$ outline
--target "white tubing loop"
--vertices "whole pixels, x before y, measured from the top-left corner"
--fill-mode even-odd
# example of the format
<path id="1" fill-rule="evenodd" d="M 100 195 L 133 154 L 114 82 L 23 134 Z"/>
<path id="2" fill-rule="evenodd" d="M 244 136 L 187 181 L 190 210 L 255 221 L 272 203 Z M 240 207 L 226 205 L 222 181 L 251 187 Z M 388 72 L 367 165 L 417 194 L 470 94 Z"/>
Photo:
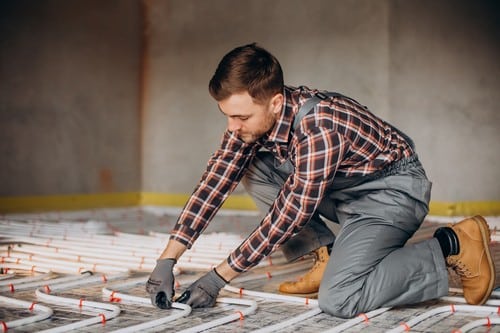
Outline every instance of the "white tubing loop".
<path id="1" fill-rule="evenodd" d="M 34 302 L 29 302 L 3 296 L 0 296 L 0 303 L 3 303 L 2 307 L 8 308 L 10 307 L 21 308 L 25 310 L 29 311 L 35 314 L 35 315 L 25 318 L 5 322 L 1 320 L 2 324 L 2 332 L 6 332 L 9 328 L 10 329 L 33 323 L 44 320 L 51 317 L 53 313 L 52 309 Z"/>
<path id="2" fill-rule="evenodd" d="M 363 322 L 367 323 L 369 318 L 370 319 L 379 315 L 391 309 L 391 308 L 387 307 L 385 308 L 381 308 L 365 313 L 361 314 L 354 318 L 350 319 L 343 323 L 334 327 L 333 328 L 322 332 L 323 333 L 336 333 L 341 332 L 350 328 L 358 324 Z"/>
<path id="3" fill-rule="evenodd" d="M 457 330 L 452 332 L 457 332 L 464 333 L 468 331 L 481 326 L 485 326 L 489 327 L 492 325 L 496 325 L 500 324 L 500 318 L 496 317 L 487 317 L 485 318 L 476 320 L 469 323 L 461 327 Z"/>
<path id="4" fill-rule="evenodd" d="M 435 315 L 448 312 L 453 313 L 457 312 L 480 313 L 495 313 L 498 311 L 498 307 L 485 306 L 459 305 L 449 304 L 451 305 L 438 307 L 430 310 L 418 316 L 417 316 L 405 323 L 400 324 L 399 326 L 387 331 L 386 333 L 394 333 L 408 331 L 419 323 Z"/>
<path id="5" fill-rule="evenodd" d="M 32 280 L 26 280 L 25 282 L 19 281 L 23 279 L 13 279 L 9 285 L 0 287 L 0 292 L 6 291 L 10 291 L 12 293 L 19 291 L 26 290 L 43 286 L 50 282 L 50 284 L 59 284 L 82 279 L 81 276 L 73 275 L 69 276 L 50 279 L 49 281 L 46 280 L 47 276 L 52 274 L 45 274 L 36 277 L 36 280 L 33 276 Z M 90 276 L 90 272 L 85 272 L 81 274 Z"/>
<path id="6" fill-rule="evenodd" d="M 89 301 L 83 299 L 77 299 L 51 295 L 49 293 L 56 291 L 60 291 L 82 285 L 86 285 L 94 283 L 100 283 L 118 279 L 128 278 L 128 274 L 115 274 L 117 275 L 105 276 L 106 275 L 86 277 L 79 280 L 55 285 L 51 287 L 47 286 L 35 290 L 36 297 L 45 302 L 79 309 L 80 314 L 84 310 L 92 314 L 98 313 L 96 316 L 69 324 L 41 331 L 42 332 L 47 333 L 66 332 L 71 330 L 88 326 L 99 323 L 105 324 L 107 321 L 116 317 L 120 314 L 120 308 L 113 304 Z"/>
<path id="7" fill-rule="evenodd" d="M 155 262 L 154 258 L 161 252 L 161 247 L 157 245 L 153 248 L 140 248 L 133 246 L 134 250 L 130 250 L 132 236 L 121 245 L 116 244 L 110 245 L 117 237 L 110 240 L 109 236 L 103 236 L 106 244 L 99 243 L 98 238 L 102 236 L 95 236 L 85 239 L 85 237 L 75 238 L 57 239 L 57 237 L 43 238 L 28 238 L 19 236 L 11 240 L 11 242 L 20 242 L 33 244 L 37 245 L 18 245 L 13 247 L 16 251 L 28 253 L 32 255 L 35 253 L 53 257 L 62 253 L 75 256 L 64 257 L 65 259 L 110 265 L 110 259 L 91 259 L 101 256 L 104 249 L 106 252 L 106 258 L 114 258 L 112 262 L 121 261 L 129 265 L 128 268 L 142 270 L 140 269 L 151 270 L 155 267 Z M 213 251 L 213 245 L 210 240 L 211 237 L 217 241 L 220 239 L 225 240 L 221 236 L 217 235 L 207 235 L 203 240 L 212 247 L 207 248 L 197 245 L 183 255 L 178 264 L 185 269 L 209 269 L 226 258 L 230 251 L 224 248 L 220 250 Z M 151 244 L 154 237 L 147 237 L 148 241 L 135 242 L 132 244 Z M 138 263 L 123 260 L 124 257 L 134 257 L 138 258 Z M 272 259 L 277 263 L 284 261 L 282 258 Z M 266 265 L 266 261 L 263 261 L 259 266 Z M 231 249 L 235 246 L 231 245 L 226 248 Z M 81 256 L 80 253 L 85 253 L 85 256 Z"/>
<path id="8" fill-rule="evenodd" d="M 43 262 L 46 262 L 50 260 L 55 260 L 55 262 L 59 262 L 61 260 L 71 261 L 74 263 L 81 263 L 89 265 L 95 264 L 113 267 L 125 267 L 138 270 L 146 268 L 147 269 L 153 269 L 155 263 L 153 259 L 147 260 L 150 262 L 146 262 L 147 258 L 137 258 L 121 256 L 119 258 L 108 255 L 104 260 L 105 253 L 101 252 L 100 257 L 96 256 L 90 256 L 86 253 L 85 255 L 79 255 L 73 254 L 71 250 L 59 249 L 56 252 L 53 248 L 30 246 L 24 246 L 22 247 L 16 247 L 12 250 L 8 252 L 0 252 L 0 256 L 5 257 L 13 257 L 31 261 L 39 260 Z"/>
<path id="9" fill-rule="evenodd" d="M 218 319 L 199 325 L 183 330 L 177 333 L 193 333 L 200 332 L 222 325 L 226 324 L 233 321 L 240 320 L 244 320 L 244 317 L 252 314 L 256 312 L 257 306 L 257 302 L 252 300 L 248 300 L 231 298 L 220 297 L 215 300 L 219 303 L 223 303 L 237 305 L 246 305 L 249 307 L 234 312 L 234 313 Z"/>
<path id="10" fill-rule="evenodd" d="M 246 290 L 242 288 L 238 288 L 228 285 L 226 285 L 223 289 L 230 292 L 239 294 L 241 296 L 245 295 L 263 298 L 267 300 L 272 300 L 290 303 L 297 303 L 312 306 L 313 308 L 306 312 L 281 322 L 260 329 L 256 331 L 261 333 L 266 332 L 273 332 L 277 330 L 291 326 L 296 323 L 312 317 L 322 312 L 317 304 L 317 300 L 300 297 L 263 292 Z M 239 282 L 239 283 L 251 280 L 260 279 L 271 278 L 274 276 L 285 275 L 304 270 L 304 261 L 289 264 L 283 269 L 278 270 L 271 273 L 244 275 L 232 281 L 235 282 Z"/>
<path id="11" fill-rule="evenodd" d="M 3 281 L 6 280 L 12 279 L 15 275 L 15 272 L 11 271 L 6 271 L 8 272 L 2 272 L 0 275 L 0 285 L 2 285 Z"/>
<path id="12" fill-rule="evenodd" d="M 318 307 L 317 307 L 304 313 L 295 316 L 287 320 L 256 330 L 252 331 L 254 333 L 272 333 L 298 323 L 322 313 L 322 310 Z"/>
<path id="13" fill-rule="evenodd" d="M 20 278 L 16 278 L 16 273 L 12 272 L 9 277 L 4 278 L 6 279 L 0 280 L 0 287 L 14 283 L 17 285 L 26 284 L 36 281 L 47 279 L 53 276 L 53 272 L 42 273 L 44 274 L 39 274 L 35 276 L 31 276 Z"/>
<path id="14" fill-rule="evenodd" d="M 269 300 L 279 301 L 284 302 L 301 304 L 305 305 L 318 306 L 318 303 L 316 299 L 312 299 L 294 296 L 290 296 L 286 295 L 270 293 L 257 291 L 246 290 L 242 288 L 239 288 L 228 285 L 224 286 L 224 290 L 241 295 L 253 296 L 263 298 Z"/>
<path id="15" fill-rule="evenodd" d="M 50 268 L 41 267 L 33 265 L 16 263 L 14 262 L 10 263 L 2 262 L 4 263 L 0 263 L 0 268 L 5 271 L 5 270 L 10 271 L 20 271 L 18 272 L 26 271 L 32 273 L 38 272 L 41 273 L 46 273 L 50 272 Z"/>
<path id="16" fill-rule="evenodd" d="M 27 268 L 28 266 L 35 267 L 40 267 L 47 271 L 51 270 L 57 273 L 65 273 L 78 274 L 84 271 L 100 272 L 113 273 L 126 272 L 129 270 L 126 268 L 121 268 L 123 267 L 95 264 L 78 263 L 68 262 L 63 262 L 60 260 L 49 259 L 41 257 L 36 260 L 29 260 L 29 258 L 25 259 L 10 257 L 4 257 L 1 259 L 7 263 L 16 264 L 24 264 Z"/>
<path id="17" fill-rule="evenodd" d="M 254 313 L 257 308 L 257 302 L 250 300 L 244 300 L 231 298 L 217 297 L 217 303 L 224 303 L 238 305 L 246 305 L 250 307 L 236 312 L 232 314 L 213 321 L 196 326 L 182 331 L 183 333 L 192 332 L 199 332 L 228 323 L 237 320 L 242 320 L 246 316 Z M 187 305 L 175 302 L 172 305 L 173 308 L 182 309 L 182 312 L 169 316 L 118 330 L 112 332 L 134 332 L 155 327 L 188 315 L 191 313 L 191 308 Z M 149 298 L 145 298 L 119 293 L 112 291 L 107 288 L 102 288 L 104 298 L 105 297 L 120 298 L 121 300 L 143 305 L 144 306 L 153 307 Z M 144 282 L 144 278 L 140 278 L 133 281 L 130 281 L 124 284 L 114 285 L 113 287 L 123 287 Z"/>
<path id="18" fill-rule="evenodd" d="M 172 313 L 161 318 L 120 329 L 113 331 L 122 333 L 129 332 L 137 332 L 152 328 L 187 316 L 191 313 L 191 307 L 185 304 L 174 302 L 171 308 L 181 310 Z M 103 297 L 109 298 L 109 301 L 115 302 L 117 301 L 124 304 L 136 304 L 147 307 L 153 307 L 149 298 L 135 296 L 113 291 L 107 288 L 103 288 L 102 291 Z M 134 285 L 140 284 L 145 282 L 145 278 L 140 278 L 120 284 L 114 284 L 113 287 L 115 289 L 128 287 Z"/>

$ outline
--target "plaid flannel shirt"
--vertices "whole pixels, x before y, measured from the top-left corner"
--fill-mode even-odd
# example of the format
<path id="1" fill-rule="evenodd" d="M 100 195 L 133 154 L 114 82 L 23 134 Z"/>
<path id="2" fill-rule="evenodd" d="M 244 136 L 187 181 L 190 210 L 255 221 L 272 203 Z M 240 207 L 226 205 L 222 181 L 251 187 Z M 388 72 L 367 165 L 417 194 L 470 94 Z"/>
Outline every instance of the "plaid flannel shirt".
<path id="1" fill-rule="evenodd" d="M 275 250 L 284 242 L 299 231 L 311 218 L 321 200 L 338 177 L 364 176 L 383 169 L 391 163 L 413 155 L 413 149 L 400 133 L 390 125 L 374 115 L 365 107 L 351 99 L 340 97 L 334 97 L 320 102 L 314 111 L 305 115 L 296 129 L 292 128 L 293 121 L 301 105 L 318 91 L 305 87 L 295 88 L 286 86 L 284 90 L 285 101 L 279 119 L 273 129 L 266 135 L 255 143 L 247 144 L 228 131 L 224 133 L 220 147 L 211 157 L 198 185 L 185 206 L 171 234 L 171 238 L 180 242 L 190 248 L 212 219 L 225 200 L 236 187 L 256 153 L 263 146 L 273 153 L 279 162 L 291 161 L 295 170 L 286 181 L 274 202 L 256 230 L 249 235 L 229 256 L 227 260 L 231 268 L 238 272 L 246 271 Z"/>

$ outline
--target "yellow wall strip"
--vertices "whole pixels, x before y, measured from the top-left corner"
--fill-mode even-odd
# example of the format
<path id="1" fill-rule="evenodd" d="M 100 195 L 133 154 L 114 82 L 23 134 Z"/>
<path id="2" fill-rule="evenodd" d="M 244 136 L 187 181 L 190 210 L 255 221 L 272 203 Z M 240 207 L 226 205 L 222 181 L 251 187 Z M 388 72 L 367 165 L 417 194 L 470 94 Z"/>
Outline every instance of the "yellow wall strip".
<path id="1" fill-rule="evenodd" d="M 68 195 L 34 196 L 6 197 L 0 197 L 0 213 L 51 211 L 78 210 L 112 207 L 141 206 L 167 206 L 182 207 L 189 198 L 189 194 L 176 194 L 145 192 L 126 192 L 124 193 L 82 194 Z M 436 202 L 432 201 L 430 205 L 430 215 L 447 216 L 468 216 L 478 214 L 489 216 L 500 216 L 500 201 L 478 201 L 456 202 Z M 226 201 L 223 208 L 227 209 L 242 210 L 257 210 L 256 206 L 252 199 L 246 195 L 232 195 Z"/>

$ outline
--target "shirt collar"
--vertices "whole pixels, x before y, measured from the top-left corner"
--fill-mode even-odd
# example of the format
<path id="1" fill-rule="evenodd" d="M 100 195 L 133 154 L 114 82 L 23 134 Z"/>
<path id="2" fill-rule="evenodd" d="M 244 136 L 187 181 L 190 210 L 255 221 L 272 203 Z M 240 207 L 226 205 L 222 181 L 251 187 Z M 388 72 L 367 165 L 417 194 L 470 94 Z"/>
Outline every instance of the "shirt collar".
<path id="1" fill-rule="evenodd" d="M 275 125 L 269 134 L 264 137 L 264 141 L 282 143 L 286 143 L 289 139 L 294 116 L 293 107 L 294 103 L 292 97 L 292 91 L 290 87 L 285 86 L 283 95 L 284 95 L 283 107 L 279 117 Z"/>

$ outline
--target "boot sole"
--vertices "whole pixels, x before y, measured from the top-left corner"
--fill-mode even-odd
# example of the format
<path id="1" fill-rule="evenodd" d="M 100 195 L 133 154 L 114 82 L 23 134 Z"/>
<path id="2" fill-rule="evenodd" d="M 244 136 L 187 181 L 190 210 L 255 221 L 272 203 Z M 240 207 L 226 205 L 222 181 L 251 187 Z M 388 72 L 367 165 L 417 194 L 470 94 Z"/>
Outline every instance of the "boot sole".
<path id="1" fill-rule="evenodd" d="M 491 255 L 489 247 L 490 240 L 490 236 L 489 227 L 486 221 L 483 217 L 478 215 L 473 217 L 473 219 L 479 226 L 482 238 L 483 244 L 486 250 L 486 255 L 488 262 L 491 274 L 491 276 L 488 287 L 487 292 L 483 298 L 477 305 L 483 305 L 489 298 L 493 289 L 496 278 L 496 273 L 493 261 Z"/>
<path id="2" fill-rule="evenodd" d="M 278 293 L 282 295 L 290 296 L 303 297 L 301 298 L 317 299 L 318 297 L 318 292 L 309 293 L 307 294 L 289 293 L 283 292 L 278 290 Z"/>

